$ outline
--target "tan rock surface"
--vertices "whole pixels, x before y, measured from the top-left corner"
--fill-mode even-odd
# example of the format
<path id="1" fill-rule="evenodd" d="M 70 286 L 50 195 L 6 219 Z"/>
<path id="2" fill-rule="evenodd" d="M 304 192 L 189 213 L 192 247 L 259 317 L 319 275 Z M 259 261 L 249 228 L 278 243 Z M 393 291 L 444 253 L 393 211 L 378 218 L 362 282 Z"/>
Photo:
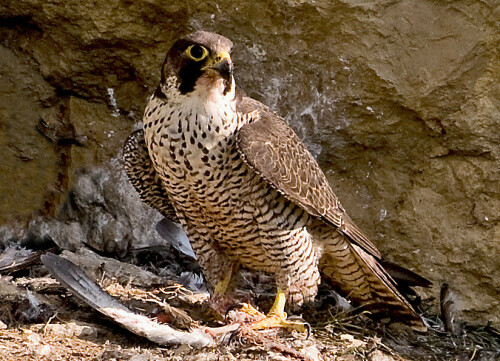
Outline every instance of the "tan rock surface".
<path id="1" fill-rule="evenodd" d="M 110 1 L 93 3 L 77 1 L 6 0 L 0 4 L 0 133 L 1 171 L 0 224 L 16 218 L 27 219 L 34 213 L 54 213 L 60 200 L 56 195 L 70 187 L 75 169 L 92 162 L 103 162 L 117 154 L 126 134 L 141 115 L 145 100 L 157 83 L 161 62 L 171 42 L 181 34 L 199 28 L 216 31 L 235 41 L 234 55 L 239 83 L 251 96 L 263 101 L 287 118 L 317 157 L 349 213 L 373 239 L 387 257 L 416 270 L 437 283 L 448 281 L 462 302 L 468 320 L 500 322 L 500 92 L 499 29 L 500 7 L 496 1 L 347 1 L 222 1 L 214 2 Z M 86 140 L 86 149 L 75 145 L 55 145 L 46 139 L 69 134 L 78 140 Z M 35 131 L 39 117 L 49 124 L 45 137 Z"/>

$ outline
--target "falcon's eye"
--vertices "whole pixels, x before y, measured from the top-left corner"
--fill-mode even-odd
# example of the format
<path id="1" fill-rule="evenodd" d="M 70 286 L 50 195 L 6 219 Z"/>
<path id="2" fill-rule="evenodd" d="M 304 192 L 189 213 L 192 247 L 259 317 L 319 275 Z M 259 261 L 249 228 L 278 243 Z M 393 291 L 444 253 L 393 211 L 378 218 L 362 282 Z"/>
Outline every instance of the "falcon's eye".
<path id="1" fill-rule="evenodd" d="M 188 57 L 195 61 L 200 61 L 207 57 L 209 53 L 207 49 L 205 47 L 198 45 L 191 45 L 186 49 L 186 53 Z"/>

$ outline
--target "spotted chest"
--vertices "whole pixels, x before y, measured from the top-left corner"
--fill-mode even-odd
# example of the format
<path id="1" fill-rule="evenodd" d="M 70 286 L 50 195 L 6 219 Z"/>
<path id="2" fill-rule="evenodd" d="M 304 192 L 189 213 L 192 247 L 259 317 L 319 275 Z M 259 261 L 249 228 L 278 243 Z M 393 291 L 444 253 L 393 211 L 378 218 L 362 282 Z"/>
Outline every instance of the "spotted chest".
<path id="1" fill-rule="evenodd" d="M 200 262 L 213 279 L 220 279 L 227 271 L 227 263 L 214 260 L 218 257 L 227 257 L 234 263 L 253 269 L 282 274 L 278 276 L 280 287 L 287 289 L 291 283 L 298 281 L 303 273 L 298 269 L 311 267 L 316 270 L 316 251 L 305 228 L 309 221 L 309 214 L 285 198 L 243 161 L 237 149 L 236 136 L 239 129 L 253 120 L 254 113 L 238 114 L 229 102 L 210 109 L 211 103 L 196 104 L 197 96 L 193 102 L 185 101 L 178 103 L 165 101 L 152 97 L 146 110 L 144 120 L 145 139 L 153 165 L 163 183 L 170 200 Z"/>
<path id="2" fill-rule="evenodd" d="M 207 114 L 192 104 L 188 106 L 171 106 L 165 102 L 152 98 L 145 112 L 144 124 L 146 141 L 155 168 L 162 180 L 183 225 L 190 232 L 216 234 L 218 243 L 223 247 L 237 251 L 238 243 L 241 239 L 241 233 L 255 234 L 255 214 L 257 207 L 248 200 L 268 192 L 267 186 L 262 188 L 263 183 L 255 173 L 251 171 L 241 158 L 236 148 L 236 131 L 249 120 L 229 107 Z"/>

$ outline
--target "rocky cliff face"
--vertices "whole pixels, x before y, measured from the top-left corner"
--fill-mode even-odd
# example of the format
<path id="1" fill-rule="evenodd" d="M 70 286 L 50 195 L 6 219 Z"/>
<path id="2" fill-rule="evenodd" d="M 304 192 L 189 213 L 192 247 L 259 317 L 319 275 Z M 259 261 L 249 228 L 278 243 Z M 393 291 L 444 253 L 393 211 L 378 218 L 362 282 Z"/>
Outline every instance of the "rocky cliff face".
<path id="1" fill-rule="evenodd" d="M 102 163 L 119 154 L 123 140 L 140 118 L 147 97 L 156 86 L 163 57 L 175 38 L 198 28 L 221 33 L 235 41 L 234 56 L 238 82 L 249 95 L 269 105 L 287 119 L 317 157 L 348 212 L 373 239 L 386 257 L 409 267 L 438 283 L 446 280 L 456 291 L 468 319 L 500 322 L 500 94 L 499 28 L 500 6 L 494 0 L 478 1 L 329 1 L 198 1 L 112 0 L 103 2 L 10 0 L 0 3 L 0 224 L 27 223 L 36 215 L 54 215 L 74 180 L 76 169 Z"/>

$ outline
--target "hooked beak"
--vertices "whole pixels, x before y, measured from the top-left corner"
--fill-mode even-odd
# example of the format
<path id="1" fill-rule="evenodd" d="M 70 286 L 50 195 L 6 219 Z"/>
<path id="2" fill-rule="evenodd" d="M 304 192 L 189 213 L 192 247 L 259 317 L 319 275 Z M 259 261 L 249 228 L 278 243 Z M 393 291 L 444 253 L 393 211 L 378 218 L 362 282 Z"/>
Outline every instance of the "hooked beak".
<path id="1" fill-rule="evenodd" d="M 207 70 L 212 69 L 218 72 L 226 82 L 230 83 L 233 70 L 233 66 L 232 61 L 228 52 L 222 51 L 214 56 L 202 70 Z"/>

